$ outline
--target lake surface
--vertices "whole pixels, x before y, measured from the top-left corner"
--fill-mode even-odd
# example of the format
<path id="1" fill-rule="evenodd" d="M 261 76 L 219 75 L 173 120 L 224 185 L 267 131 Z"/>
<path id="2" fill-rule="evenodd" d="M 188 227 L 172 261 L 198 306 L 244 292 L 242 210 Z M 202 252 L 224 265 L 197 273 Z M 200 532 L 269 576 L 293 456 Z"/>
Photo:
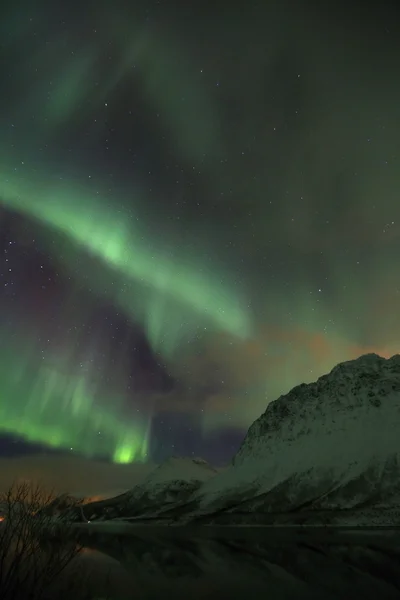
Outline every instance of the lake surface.
<path id="1" fill-rule="evenodd" d="M 383 600 L 400 598 L 400 530 L 387 528 L 330 530 L 326 528 L 206 527 L 199 528 L 177 527 L 125 526 L 121 523 L 107 528 L 99 523 L 93 527 L 83 526 L 80 535 L 85 548 L 73 567 L 84 570 L 91 587 L 91 598 L 105 598 L 146 600 L 165 598 L 166 594 L 177 600 L 181 598 L 193 600 L 205 598 L 220 600 L 238 598 L 246 600 L 268 597 L 272 600 L 308 599 L 341 600 L 345 598 Z"/>

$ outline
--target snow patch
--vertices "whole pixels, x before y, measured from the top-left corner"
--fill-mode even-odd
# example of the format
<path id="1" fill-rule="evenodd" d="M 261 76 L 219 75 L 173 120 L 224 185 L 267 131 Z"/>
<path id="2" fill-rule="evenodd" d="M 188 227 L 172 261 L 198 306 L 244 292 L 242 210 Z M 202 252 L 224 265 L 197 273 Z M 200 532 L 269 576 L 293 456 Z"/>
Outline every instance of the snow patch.
<path id="1" fill-rule="evenodd" d="M 363 489 L 358 493 L 356 487 L 350 499 L 336 503 L 342 507 L 364 502 L 383 485 L 389 497 L 393 483 L 393 501 L 398 502 L 400 476 L 400 355 L 387 359 L 371 354 L 338 365 L 329 373 L 314 383 L 298 386 L 269 405 L 264 413 L 253 423 L 231 466 L 215 478 L 206 482 L 196 494 L 202 509 L 216 504 L 234 504 L 236 495 L 238 500 L 243 500 L 243 494 L 254 497 L 279 489 L 280 495 L 286 484 L 286 504 L 294 506 L 309 488 L 310 500 L 342 489 L 364 476 Z"/>

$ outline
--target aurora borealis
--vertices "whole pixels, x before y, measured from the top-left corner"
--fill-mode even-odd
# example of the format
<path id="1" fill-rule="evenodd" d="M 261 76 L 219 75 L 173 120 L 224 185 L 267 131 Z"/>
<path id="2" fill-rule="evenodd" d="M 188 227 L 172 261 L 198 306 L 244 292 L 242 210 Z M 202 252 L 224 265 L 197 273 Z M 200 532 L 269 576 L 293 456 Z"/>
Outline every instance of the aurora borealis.
<path id="1" fill-rule="evenodd" d="M 378 12 L 364 6 L 363 24 L 355 30 L 352 15 L 339 7 L 318 9 L 313 2 L 248 3 L 243 11 L 231 7 L 228 19 L 222 9 L 175 1 L 167 3 L 137 2 L 131 8 L 109 4 L 95 9 L 89 4 L 24 2 L 1 9 L 2 94 L 0 98 L 0 211 L 1 267 L 0 431 L 10 452 L 36 452 L 38 448 L 121 463 L 157 461 L 171 454 L 199 455 L 218 464 L 228 461 L 249 426 L 270 401 L 299 383 L 313 380 L 340 362 L 371 351 L 387 356 L 399 351 L 400 317 L 400 276 L 398 270 L 400 207 L 397 196 L 400 188 L 399 151 L 400 87 L 395 77 L 398 37 L 394 8 L 384 2 Z"/>

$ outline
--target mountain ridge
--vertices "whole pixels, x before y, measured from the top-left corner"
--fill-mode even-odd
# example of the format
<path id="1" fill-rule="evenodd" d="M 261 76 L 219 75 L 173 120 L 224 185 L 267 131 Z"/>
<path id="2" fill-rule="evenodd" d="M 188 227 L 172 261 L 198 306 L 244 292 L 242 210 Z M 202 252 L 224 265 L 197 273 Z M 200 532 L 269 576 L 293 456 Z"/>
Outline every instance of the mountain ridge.
<path id="1" fill-rule="evenodd" d="M 171 457 L 152 470 L 143 481 L 131 489 L 113 498 L 88 503 L 82 506 L 83 512 L 83 517 L 90 521 L 98 519 L 109 519 L 127 517 L 131 518 L 137 516 L 158 513 L 178 503 L 186 501 L 206 480 L 217 475 L 217 471 L 203 459 L 197 458 Z M 82 520 L 82 509 L 76 505 L 69 513 L 69 517 L 74 520 Z"/>
<path id="2" fill-rule="evenodd" d="M 264 412 L 250 427 L 230 466 L 219 473 L 204 461 L 173 457 L 152 471 L 142 483 L 109 503 L 119 510 L 107 514 L 98 514 L 94 502 L 95 518 L 163 517 L 182 524 L 195 520 L 229 519 L 235 524 L 235 513 L 243 521 L 253 522 L 257 515 L 273 523 L 274 515 L 295 515 L 301 520 L 300 513 L 340 515 L 382 511 L 392 519 L 398 519 L 400 501 L 400 355 L 386 359 L 374 354 L 367 354 L 351 361 L 340 363 L 313 383 L 299 385 L 269 404 Z"/>
<path id="3" fill-rule="evenodd" d="M 262 415 L 251 425 L 243 442 L 230 467 L 213 482 L 206 483 L 200 491 L 199 503 L 202 508 L 214 506 L 220 508 L 229 496 L 239 494 L 249 499 L 264 494 L 263 510 L 273 511 L 285 505 L 288 511 L 306 503 L 316 508 L 334 509 L 353 508 L 358 505 L 372 504 L 373 496 L 385 494 L 385 507 L 396 506 L 400 497 L 399 477 L 400 453 L 399 449 L 400 417 L 400 355 L 395 355 L 388 360 L 372 353 L 338 365 L 315 382 L 297 386 L 270 404 Z"/>

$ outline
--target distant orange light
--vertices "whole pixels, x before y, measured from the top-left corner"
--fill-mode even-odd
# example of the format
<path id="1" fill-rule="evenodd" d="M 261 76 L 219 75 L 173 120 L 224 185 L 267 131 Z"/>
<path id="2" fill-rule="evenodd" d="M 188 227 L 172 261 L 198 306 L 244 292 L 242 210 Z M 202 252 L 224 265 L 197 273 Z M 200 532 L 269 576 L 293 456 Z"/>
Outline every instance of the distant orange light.
<path id="1" fill-rule="evenodd" d="M 5 519 L 5 517 L 4 516 L 0 516 L 0 522 L 4 521 Z"/>

